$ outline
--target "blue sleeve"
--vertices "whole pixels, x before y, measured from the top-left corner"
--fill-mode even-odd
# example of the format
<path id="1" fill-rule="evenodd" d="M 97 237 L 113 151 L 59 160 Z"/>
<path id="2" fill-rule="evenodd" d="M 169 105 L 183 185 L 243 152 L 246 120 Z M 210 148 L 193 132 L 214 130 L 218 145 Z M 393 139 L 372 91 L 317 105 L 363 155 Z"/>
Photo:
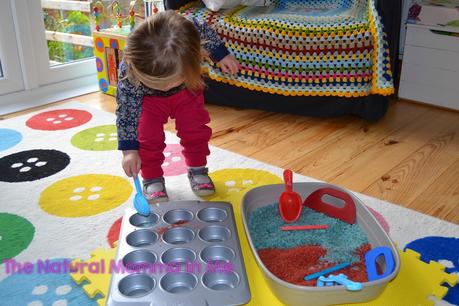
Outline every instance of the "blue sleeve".
<path id="1" fill-rule="evenodd" d="M 141 112 L 141 106 L 143 95 L 143 90 L 142 85 L 136 86 L 130 83 L 126 76 L 126 66 L 123 61 L 120 66 L 119 71 L 119 80 L 116 92 L 116 100 L 117 104 L 116 111 L 116 122 L 118 137 L 118 150 L 138 150 L 139 146 L 139 143 L 137 139 L 137 133 L 138 123 Z"/>
<path id="2" fill-rule="evenodd" d="M 230 54 L 224 43 L 220 38 L 217 32 L 213 29 L 205 22 L 201 22 L 194 18 L 192 20 L 200 34 L 201 38 L 204 42 L 204 48 L 208 51 L 211 58 L 214 62 L 218 62 L 228 55 Z"/>

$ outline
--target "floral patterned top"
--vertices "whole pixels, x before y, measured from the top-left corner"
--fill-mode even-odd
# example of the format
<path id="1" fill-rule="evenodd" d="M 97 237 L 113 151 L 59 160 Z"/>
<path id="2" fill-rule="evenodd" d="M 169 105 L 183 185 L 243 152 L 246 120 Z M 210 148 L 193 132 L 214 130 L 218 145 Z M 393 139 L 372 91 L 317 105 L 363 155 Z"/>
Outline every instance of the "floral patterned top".
<path id="1" fill-rule="evenodd" d="M 184 89 L 184 85 L 165 91 L 161 91 L 146 87 L 142 84 L 135 86 L 126 78 L 126 66 L 124 62 L 119 66 L 119 81 L 117 86 L 116 97 L 117 104 L 116 113 L 116 123 L 118 134 L 118 150 L 136 150 L 140 147 L 137 138 L 137 131 L 139 118 L 140 118 L 143 96 L 147 95 L 162 96 L 170 96 Z M 207 23 L 203 23 L 193 18 L 192 20 L 200 34 L 201 38 L 204 42 L 204 48 L 208 52 L 210 57 L 214 62 L 218 62 L 228 55 L 229 52 L 218 35 Z"/>

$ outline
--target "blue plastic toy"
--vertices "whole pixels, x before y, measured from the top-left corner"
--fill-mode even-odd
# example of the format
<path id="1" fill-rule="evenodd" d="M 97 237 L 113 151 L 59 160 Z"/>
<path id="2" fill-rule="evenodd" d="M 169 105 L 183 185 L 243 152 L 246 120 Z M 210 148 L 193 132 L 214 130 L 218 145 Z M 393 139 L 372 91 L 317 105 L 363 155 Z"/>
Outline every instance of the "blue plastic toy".
<path id="1" fill-rule="evenodd" d="M 342 263 L 326 269 L 320 271 L 309 275 L 304 276 L 304 280 L 309 281 L 324 275 L 340 270 L 349 266 L 351 264 L 349 263 Z"/>
<path id="2" fill-rule="evenodd" d="M 395 268 L 395 264 L 394 257 L 390 248 L 385 246 L 381 246 L 371 250 L 365 254 L 365 262 L 368 279 L 368 281 L 373 281 L 381 279 L 386 277 L 392 273 Z M 378 274 L 377 269 L 377 258 L 382 255 L 384 257 L 385 265 L 385 270 L 382 274 Z"/>
<path id="3" fill-rule="evenodd" d="M 362 288 L 362 284 L 359 282 L 354 282 L 348 279 L 346 275 L 342 274 L 338 274 L 340 275 L 329 275 L 328 277 L 320 276 L 318 279 L 317 283 L 317 287 L 331 286 L 335 286 L 336 284 L 345 286 L 347 290 L 352 291 L 360 291 Z"/>
<path id="4" fill-rule="evenodd" d="M 149 216 L 150 212 L 150 208 L 148 203 L 144 196 L 143 195 L 142 189 L 138 177 L 134 177 L 134 183 L 136 190 L 136 194 L 134 198 L 134 206 L 138 213 L 144 216 Z"/>
<path id="5" fill-rule="evenodd" d="M 367 271 L 368 281 L 372 281 L 380 279 L 385 277 L 389 275 L 394 272 L 395 266 L 394 256 L 389 248 L 385 246 L 381 246 L 373 249 L 369 251 L 365 254 L 365 266 L 367 267 Z M 377 265 L 376 259 L 381 255 L 384 256 L 384 260 L 386 263 L 386 269 L 382 274 L 378 274 Z"/>

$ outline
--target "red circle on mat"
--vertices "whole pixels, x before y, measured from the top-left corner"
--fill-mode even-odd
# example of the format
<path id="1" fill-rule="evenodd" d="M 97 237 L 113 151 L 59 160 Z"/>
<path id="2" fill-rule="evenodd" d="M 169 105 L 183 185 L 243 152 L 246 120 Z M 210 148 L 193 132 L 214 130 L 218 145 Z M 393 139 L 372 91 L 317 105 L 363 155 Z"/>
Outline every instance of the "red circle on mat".
<path id="1" fill-rule="evenodd" d="M 380 213 L 368 206 L 366 206 L 374 216 L 383 228 L 387 234 L 388 232 L 389 234 L 390 228 L 388 223 L 386 220 Z"/>
<path id="2" fill-rule="evenodd" d="M 121 225 L 122 217 L 121 217 L 115 221 L 110 228 L 108 233 L 107 236 L 107 240 L 109 244 L 112 248 L 115 247 L 115 242 L 119 240 L 120 229 Z"/>
<path id="3" fill-rule="evenodd" d="M 43 112 L 36 115 L 27 120 L 26 125 L 31 128 L 37 130 L 47 130 L 51 131 L 56 130 L 62 130 L 71 128 L 79 126 L 89 121 L 92 117 L 91 113 L 82 110 L 70 109 L 58 109 L 60 110 L 55 110 Z"/>

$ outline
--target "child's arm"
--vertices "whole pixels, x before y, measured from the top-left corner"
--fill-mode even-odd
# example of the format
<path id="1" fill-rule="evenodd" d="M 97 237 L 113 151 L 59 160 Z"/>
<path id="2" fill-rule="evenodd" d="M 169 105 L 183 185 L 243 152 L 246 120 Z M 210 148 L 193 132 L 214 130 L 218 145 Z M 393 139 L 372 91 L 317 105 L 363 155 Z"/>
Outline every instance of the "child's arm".
<path id="1" fill-rule="evenodd" d="M 119 81 L 117 86 L 116 95 L 117 108 L 116 109 L 116 123 L 118 134 L 118 150 L 137 150 L 139 147 L 139 143 L 137 139 L 137 128 L 141 110 L 141 105 L 143 94 L 143 89 L 141 85 L 137 87 L 130 83 L 126 76 L 126 66 L 124 62 L 121 62 L 119 70 Z"/>
<path id="2" fill-rule="evenodd" d="M 225 57 L 230 54 L 224 43 L 220 38 L 217 32 L 213 29 L 205 22 L 201 22 L 195 18 L 193 18 L 192 21 L 200 34 L 201 38 L 204 42 L 204 48 L 209 54 L 211 58 L 214 62 L 219 62 Z"/>
<path id="3" fill-rule="evenodd" d="M 208 52 L 211 59 L 215 62 L 219 64 L 223 72 L 227 73 L 236 74 L 239 70 L 239 63 L 236 59 L 228 50 L 216 31 L 210 27 L 207 23 L 198 21 L 195 17 L 192 20 L 200 34 L 201 38 L 204 42 L 204 49 Z"/>
<path id="4" fill-rule="evenodd" d="M 119 81 L 117 86 L 116 97 L 117 106 L 116 111 L 116 123 L 118 135 L 118 149 L 123 151 L 123 168 L 128 176 L 137 176 L 137 174 L 140 170 L 140 159 L 137 151 L 139 147 L 139 143 L 137 139 L 137 128 L 141 110 L 141 106 L 143 94 L 143 87 L 141 86 L 137 87 L 130 83 L 126 77 L 126 67 L 124 62 L 121 62 L 119 70 Z"/>

